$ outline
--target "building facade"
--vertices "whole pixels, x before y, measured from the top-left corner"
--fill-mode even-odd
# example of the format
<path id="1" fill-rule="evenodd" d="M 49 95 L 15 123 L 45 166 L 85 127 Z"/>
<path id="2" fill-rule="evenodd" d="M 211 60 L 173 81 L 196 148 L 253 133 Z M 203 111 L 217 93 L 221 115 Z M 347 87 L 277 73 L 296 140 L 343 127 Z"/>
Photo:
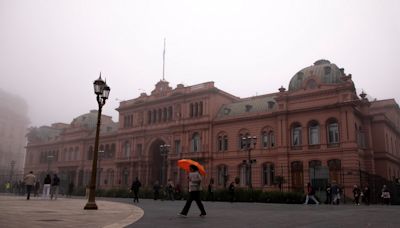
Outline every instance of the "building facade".
<path id="1" fill-rule="evenodd" d="M 14 180 L 18 175 L 22 175 L 25 162 L 25 148 L 27 141 L 25 136 L 27 132 L 29 122 L 28 117 L 28 107 L 25 101 L 19 97 L 0 89 L 0 183 L 7 181 Z"/>
<path id="2" fill-rule="evenodd" d="M 151 186 L 156 180 L 165 185 L 168 178 L 185 187 L 187 175 L 176 166 L 178 159 L 187 158 L 202 163 L 207 171 L 205 185 L 213 178 L 218 189 L 234 181 L 243 188 L 250 187 L 266 190 L 303 191 L 308 181 L 321 189 L 328 183 L 335 181 L 349 191 L 354 184 L 365 185 L 367 180 L 363 174 L 376 175 L 390 181 L 400 176 L 400 109 L 394 99 L 369 101 L 364 93 L 357 95 L 351 75 L 344 74 L 344 70 L 326 60 L 320 60 L 301 70 L 292 77 L 287 90 L 282 87 L 274 93 L 242 99 L 216 88 L 213 81 L 191 86 L 179 84 L 173 89 L 165 79 L 158 82 L 151 94 L 142 93 L 138 98 L 121 102 L 118 108 L 120 122 L 114 123 L 108 116 L 103 116 L 98 169 L 98 186 L 105 189 L 129 186 L 134 178 L 138 177 L 145 186 Z M 54 135 L 47 137 L 50 133 L 37 128 L 28 135 L 26 171 L 32 170 L 43 175 L 48 171 L 60 173 L 63 178 L 83 186 L 89 182 L 92 162 L 95 126 L 96 118 L 96 110 L 72 120 L 71 124 L 49 127 Z M 159 148 L 168 144 L 169 152 L 163 153 Z M 255 143 L 247 144 L 249 138 Z"/>

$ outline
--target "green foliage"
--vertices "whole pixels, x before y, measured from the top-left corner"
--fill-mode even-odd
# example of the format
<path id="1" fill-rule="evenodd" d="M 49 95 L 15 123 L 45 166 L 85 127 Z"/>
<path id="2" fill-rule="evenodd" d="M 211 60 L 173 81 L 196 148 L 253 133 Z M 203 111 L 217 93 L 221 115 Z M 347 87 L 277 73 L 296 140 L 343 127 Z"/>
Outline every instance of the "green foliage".
<path id="1" fill-rule="evenodd" d="M 278 203 L 299 204 L 303 202 L 304 195 L 302 193 L 292 192 L 268 191 L 264 191 L 256 189 L 251 190 L 242 188 L 235 188 L 234 201 L 237 202 L 249 202 L 272 203 Z M 129 189 L 121 188 L 114 188 L 106 190 L 102 189 L 96 189 L 96 197 L 102 197 L 127 198 L 133 197 L 133 193 Z M 214 192 L 214 201 L 230 201 L 231 197 L 227 189 L 219 189 Z M 152 188 L 141 188 L 139 192 L 139 198 L 153 199 L 154 195 Z M 84 196 L 85 194 L 85 188 L 80 188 L 73 192 L 77 195 Z M 175 196 L 176 199 L 187 199 L 188 193 L 183 191 L 180 196 Z M 202 191 L 202 200 L 208 200 L 208 196 L 206 191 Z M 160 190 L 160 199 L 162 200 L 166 198 L 166 195 Z"/>

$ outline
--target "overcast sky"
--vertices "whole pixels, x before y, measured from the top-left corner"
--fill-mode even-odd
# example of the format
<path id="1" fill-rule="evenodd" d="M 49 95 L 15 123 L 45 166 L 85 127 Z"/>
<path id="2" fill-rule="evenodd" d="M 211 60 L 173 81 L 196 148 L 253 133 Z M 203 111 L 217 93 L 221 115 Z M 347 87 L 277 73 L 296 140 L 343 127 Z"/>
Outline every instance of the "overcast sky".
<path id="1" fill-rule="evenodd" d="M 119 101 L 136 98 L 142 92 L 150 93 L 154 86 L 162 77 L 163 38 L 167 39 L 166 56 L 166 79 L 174 89 L 180 82 L 186 86 L 214 80 L 216 87 L 239 97 L 245 97 L 276 92 L 281 85 L 287 88 L 291 77 L 302 68 L 312 65 L 317 59 L 327 59 L 345 69 L 345 73 L 352 73 L 356 88 L 363 89 L 373 98 L 382 99 L 394 98 L 400 103 L 400 0 L 345 0 L 341 1 L 273 0 L 166 0 L 94 1 L 74 0 L 0 0 L 0 88 L 24 98 L 29 105 L 29 116 L 32 126 L 50 125 L 55 122 L 70 123 L 73 118 L 97 108 L 92 84 L 101 71 L 111 89 L 110 98 L 104 109 L 104 114 L 113 116 L 114 121 L 118 121 L 117 109 Z"/>

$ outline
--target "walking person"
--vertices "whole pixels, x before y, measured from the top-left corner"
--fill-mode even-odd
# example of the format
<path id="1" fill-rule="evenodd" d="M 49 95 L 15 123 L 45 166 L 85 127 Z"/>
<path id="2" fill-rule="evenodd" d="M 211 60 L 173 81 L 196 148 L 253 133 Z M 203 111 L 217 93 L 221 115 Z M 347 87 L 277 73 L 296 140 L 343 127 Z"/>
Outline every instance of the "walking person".
<path id="1" fill-rule="evenodd" d="M 160 199 L 159 198 L 160 192 L 160 188 L 161 188 L 158 180 L 156 181 L 155 182 L 153 186 L 154 200 Z"/>
<path id="2" fill-rule="evenodd" d="M 316 204 L 318 205 L 319 203 L 317 199 L 315 197 L 315 190 L 309 181 L 307 184 L 307 191 L 305 203 L 304 203 L 305 205 L 308 204 L 309 199 L 312 199 L 315 203 Z"/>
<path id="3" fill-rule="evenodd" d="M 40 183 L 38 179 L 37 178 L 33 187 L 34 189 L 34 197 L 38 197 L 39 195 Z"/>
<path id="4" fill-rule="evenodd" d="M 72 196 L 72 195 L 74 188 L 74 182 L 71 180 L 68 186 L 67 197 L 71 198 Z"/>
<path id="5" fill-rule="evenodd" d="M 363 193 L 363 200 L 366 205 L 369 205 L 370 203 L 370 190 L 368 185 L 367 184 L 364 188 Z"/>
<path id="6" fill-rule="evenodd" d="M 49 199 L 50 190 L 51 186 L 51 178 L 49 174 L 47 174 L 44 180 L 43 191 L 43 193 L 42 198 L 45 199 Z"/>
<path id="7" fill-rule="evenodd" d="M 30 171 L 29 174 L 28 174 L 24 177 L 24 181 L 26 186 L 27 196 L 27 200 L 31 199 L 30 198 L 30 195 L 36 181 L 36 177 L 37 176 L 33 175 L 33 171 Z"/>
<path id="8" fill-rule="evenodd" d="M 383 185 L 381 197 L 383 199 L 383 203 L 386 205 L 389 205 L 390 204 L 390 200 L 391 196 L 389 191 L 386 185 Z"/>
<path id="9" fill-rule="evenodd" d="M 193 200 L 195 201 L 197 205 L 201 212 L 200 217 L 204 217 L 206 214 L 206 212 L 203 205 L 201 201 L 201 194 L 200 196 L 201 190 L 201 184 L 202 178 L 198 170 L 197 166 L 193 165 L 190 165 L 190 172 L 188 176 L 189 182 L 189 195 L 185 205 L 181 212 L 177 216 L 186 217 L 187 215 Z"/>
<path id="10" fill-rule="evenodd" d="M 331 186 L 328 182 L 325 192 L 326 190 L 326 199 L 325 204 L 331 204 L 332 200 L 332 197 Z"/>
<path id="11" fill-rule="evenodd" d="M 214 201 L 214 179 L 212 178 L 211 177 L 210 182 L 208 186 L 207 193 L 208 191 L 208 200 L 213 201 Z"/>
<path id="12" fill-rule="evenodd" d="M 234 202 L 235 198 L 235 187 L 234 182 L 231 182 L 228 188 L 229 196 L 229 198 L 231 203 Z"/>
<path id="13" fill-rule="evenodd" d="M 57 200 L 59 188 L 60 182 L 59 176 L 58 178 L 57 174 L 54 174 L 53 179 L 51 186 L 51 200 L 52 200 L 54 196 L 55 200 Z"/>
<path id="14" fill-rule="evenodd" d="M 340 203 L 340 200 L 341 196 L 340 196 L 341 191 L 340 187 L 335 183 L 337 182 L 333 182 L 333 184 L 331 188 L 332 200 L 332 204 L 337 205 L 341 204 Z"/>
<path id="15" fill-rule="evenodd" d="M 131 187 L 131 191 L 133 191 L 134 197 L 133 195 L 133 200 L 134 204 L 135 202 L 139 203 L 139 198 L 138 196 L 139 192 L 139 188 L 141 187 L 141 183 L 138 178 L 137 176 L 136 178 L 132 183 Z"/>
<path id="16" fill-rule="evenodd" d="M 361 192 L 360 188 L 356 185 L 354 185 L 353 192 L 354 201 L 355 205 L 360 205 L 359 201 L 361 193 Z"/>
<path id="17" fill-rule="evenodd" d="M 175 189 L 173 181 L 170 179 L 168 179 L 166 190 L 167 190 L 167 199 L 174 201 L 174 189 Z"/>

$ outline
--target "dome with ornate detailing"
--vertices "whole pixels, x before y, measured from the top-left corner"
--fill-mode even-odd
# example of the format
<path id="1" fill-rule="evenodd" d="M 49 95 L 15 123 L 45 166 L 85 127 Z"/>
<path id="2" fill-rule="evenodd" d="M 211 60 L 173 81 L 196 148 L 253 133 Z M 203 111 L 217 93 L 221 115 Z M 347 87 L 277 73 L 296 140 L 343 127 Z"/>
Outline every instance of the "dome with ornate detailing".
<path id="1" fill-rule="evenodd" d="M 322 84 L 338 84 L 346 82 L 341 79 L 344 75 L 345 76 L 343 68 L 339 68 L 334 64 L 327 60 L 322 59 L 315 62 L 314 65 L 305 68 L 301 70 L 294 75 L 290 81 L 289 86 L 289 91 L 296 91 L 301 89 L 310 88 L 315 88 Z"/>

